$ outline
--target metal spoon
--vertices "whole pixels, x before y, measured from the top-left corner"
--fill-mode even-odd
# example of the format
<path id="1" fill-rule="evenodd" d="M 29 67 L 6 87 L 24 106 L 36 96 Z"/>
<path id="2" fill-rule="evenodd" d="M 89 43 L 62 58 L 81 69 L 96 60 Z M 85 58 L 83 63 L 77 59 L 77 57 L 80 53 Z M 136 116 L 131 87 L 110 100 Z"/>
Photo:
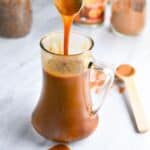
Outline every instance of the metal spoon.
<path id="1" fill-rule="evenodd" d="M 76 14 L 77 13 L 78 13 L 82 6 L 83 2 L 83 0 L 53 0 L 54 3 L 56 7 L 61 14 L 62 15 L 67 16 L 71 16 Z"/>
<path id="2" fill-rule="evenodd" d="M 127 64 L 122 64 L 124 65 L 120 65 L 117 69 L 116 72 L 116 76 L 121 80 L 124 82 L 126 90 L 127 90 L 128 98 L 129 103 L 135 120 L 138 132 L 141 133 L 147 132 L 149 129 L 149 125 L 147 120 L 145 116 L 144 110 L 142 106 L 142 104 L 138 95 L 134 80 L 136 71 L 135 70 L 132 66 Z"/>

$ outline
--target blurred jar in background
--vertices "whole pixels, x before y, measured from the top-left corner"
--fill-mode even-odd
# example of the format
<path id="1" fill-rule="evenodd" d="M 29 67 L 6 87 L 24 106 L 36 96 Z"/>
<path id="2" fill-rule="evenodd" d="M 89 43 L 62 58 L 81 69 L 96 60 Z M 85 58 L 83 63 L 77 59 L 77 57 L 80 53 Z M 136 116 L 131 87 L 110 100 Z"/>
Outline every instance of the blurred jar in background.
<path id="1" fill-rule="evenodd" d="M 101 25 L 104 21 L 105 11 L 105 7 L 107 0 L 84 0 L 84 5 L 80 12 L 75 18 L 74 23 L 78 24 L 89 25 Z"/>
<path id="2" fill-rule="evenodd" d="M 112 4 L 110 3 L 114 0 L 107 0 L 107 3 L 110 4 Z"/>
<path id="3" fill-rule="evenodd" d="M 31 3 L 30 0 L 0 0 L 0 36 L 9 37 L 20 37 L 24 36 L 29 32 L 31 27 L 32 21 Z"/>
<path id="4" fill-rule="evenodd" d="M 118 33 L 120 33 L 126 35 L 132 36 L 133 35 L 138 35 L 143 29 L 145 25 L 145 21 L 146 17 L 145 15 L 146 11 L 146 4 L 145 0 L 113 0 L 112 5 L 112 11 L 111 22 L 112 30 Z"/>

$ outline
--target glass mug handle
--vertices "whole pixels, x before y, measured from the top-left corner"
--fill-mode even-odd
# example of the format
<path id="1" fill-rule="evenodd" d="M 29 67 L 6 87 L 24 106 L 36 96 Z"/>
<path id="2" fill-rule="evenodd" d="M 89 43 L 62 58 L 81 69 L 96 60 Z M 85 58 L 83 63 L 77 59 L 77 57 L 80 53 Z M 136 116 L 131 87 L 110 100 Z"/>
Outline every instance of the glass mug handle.
<path id="1" fill-rule="evenodd" d="M 100 109 L 103 104 L 105 99 L 108 92 L 111 87 L 114 80 L 114 72 L 112 68 L 107 66 L 106 65 L 102 63 L 98 63 L 97 61 L 93 61 L 89 63 L 88 68 L 89 70 L 90 68 L 90 87 L 92 98 L 92 100 L 97 99 L 95 106 L 93 103 L 92 105 L 91 112 L 92 114 L 96 114 Z M 98 99 L 102 98 L 101 99 L 101 100 Z M 93 100 L 92 104 L 93 102 L 94 102 Z"/>

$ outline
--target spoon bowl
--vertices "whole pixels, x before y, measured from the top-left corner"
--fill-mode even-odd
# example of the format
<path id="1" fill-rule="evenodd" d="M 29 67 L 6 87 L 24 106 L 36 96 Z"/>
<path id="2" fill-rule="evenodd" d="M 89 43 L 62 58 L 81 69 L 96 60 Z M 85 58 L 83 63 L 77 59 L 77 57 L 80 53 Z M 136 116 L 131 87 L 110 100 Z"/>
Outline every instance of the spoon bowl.
<path id="1" fill-rule="evenodd" d="M 72 16 L 78 13 L 80 10 L 82 6 L 83 2 L 83 0 L 53 0 L 54 3 L 56 7 L 61 14 L 65 16 Z"/>
<path id="2" fill-rule="evenodd" d="M 116 71 L 116 75 L 119 79 L 124 80 L 126 78 L 128 78 L 134 75 L 135 75 L 136 71 L 135 72 L 135 68 L 128 64 L 124 64 L 120 65 L 119 67 L 117 67 Z"/>

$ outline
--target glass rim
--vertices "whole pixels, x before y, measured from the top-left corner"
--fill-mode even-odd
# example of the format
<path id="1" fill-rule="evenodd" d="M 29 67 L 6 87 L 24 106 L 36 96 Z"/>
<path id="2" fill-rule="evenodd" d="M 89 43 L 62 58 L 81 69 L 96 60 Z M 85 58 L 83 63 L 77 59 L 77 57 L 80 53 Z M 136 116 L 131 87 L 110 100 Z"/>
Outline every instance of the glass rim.
<path id="1" fill-rule="evenodd" d="M 74 34 L 79 35 L 86 38 L 87 39 L 88 39 L 91 44 L 90 45 L 88 49 L 87 47 L 87 49 L 82 51 L 78 53 L 66 55 L 61 54 L 57 53 L 51 51 L 46 48 L 45 47 L 43 43 L 43 40 L 49 36 L 50 36 L 50 34 L 54 33 L 58 34 L 62 34 L 64 32 L 62 31 L 53 31 L 55 32 L 51 32 L 42 37 L 40 41 L 40 46 L 42 50 L 49 54 L 51 54 L 57 56 L 77 56 L 89 51 L 91 51 L 94 46 L 94 41 L 91 37 L 86 35 L 87 34 L 81 34 L 78 32 L 72 31 L 71 34 Z"/>

